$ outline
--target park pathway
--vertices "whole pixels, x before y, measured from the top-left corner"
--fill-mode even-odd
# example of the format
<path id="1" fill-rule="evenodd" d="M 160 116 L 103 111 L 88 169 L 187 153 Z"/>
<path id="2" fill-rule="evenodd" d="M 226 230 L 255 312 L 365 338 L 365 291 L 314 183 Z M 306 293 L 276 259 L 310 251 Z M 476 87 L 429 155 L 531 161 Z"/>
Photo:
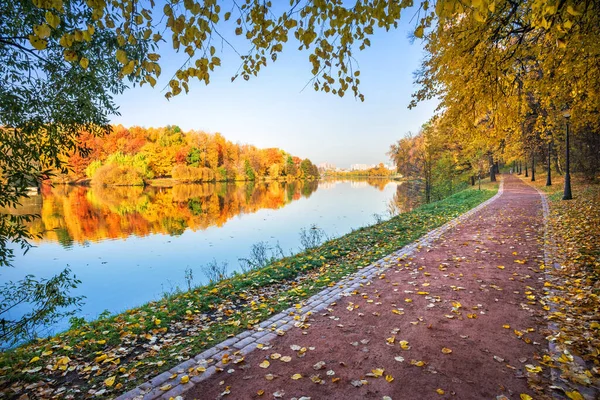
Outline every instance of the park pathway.
<path id="1" fill-rule="evenodd" d="M 536 399 L 545 398 L 531 387 L 547 387 L 548 371 L 540 362 L 547 350 L 541 304 L 544 276 L 538 267 L 543 260 L 543 224 L 541 198 L 536 190 L 511 175 L 504 177 L 504 192 L 497 199 L 406 259 L 395 257 L 386 259 L 387 266 L 355 291 L 309 317 L 280 336 L 270 337 L 270 344 L 247 354 L 241 363 L 242 353 L 231 351 L 222 370 L 195 385 L 182 395 L 185 399 L 286 399 L 308 397 L 312 399 L 399 399 L 519 399 L 522 392 Z"/>

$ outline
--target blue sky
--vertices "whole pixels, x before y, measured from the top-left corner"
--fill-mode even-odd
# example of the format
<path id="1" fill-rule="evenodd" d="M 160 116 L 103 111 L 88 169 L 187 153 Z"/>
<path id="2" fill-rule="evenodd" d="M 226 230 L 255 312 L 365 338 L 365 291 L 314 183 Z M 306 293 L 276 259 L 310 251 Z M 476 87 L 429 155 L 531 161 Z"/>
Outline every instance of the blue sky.
<path id="1" fill-rule="evenodd" d="M 223 66 L 214 73 L 208 86 L 195 81 L 190 86 L 190 93 L 180 95 L 168 101 L 164 96 L 163 88 L 170 77 L 183 62 L 184 57 L 168 49 L 160 49 L 163 74 L 154 89 L 147 86 L 132 88 L 116 98 L 122 115 L 111 120 L 126 126 L 153 126 L 178 125 L 184 130 L 202 130 L 213 133 L 220 132 L 232 142 L 248 143 L 261 147 L 278 147 L 302 158 L 310 158 L 314 163 L 329 162 L 344 168 L 353 163 L 368 163 L 389 162 L 386 153 L 390 145 L 410 131 L 416 132 L 433 114 L 436 102 L 427 102 L 410 111 L 407 107 L 416 88 L 413 84 L 413 72 L 417 69 L 424 54 L 420 40 L 411 44 L 408 35 L 413 30 L 412 12 L 405 11 L 399 28 L 390 32 L 378 31 L 371 39 L 372 46 L 355 54 L 361 69 L 361 90 L 366 98 L 363 104 L 349 93 L 343 98 L 322 92 L 315 92 L 311 85 L 302 90 L 311 77 L 307 52 L 298 52 L 296 39 L 290 39 L 276 63 L 271 63 L 258 76 L 245 81 L 241 78 L 232 83 L 231 79 L 240 64 L 236 55 L 228 48 L 215 45 Z M 244 48 L 244 42 L 233 42 L 240 53 Z"/>

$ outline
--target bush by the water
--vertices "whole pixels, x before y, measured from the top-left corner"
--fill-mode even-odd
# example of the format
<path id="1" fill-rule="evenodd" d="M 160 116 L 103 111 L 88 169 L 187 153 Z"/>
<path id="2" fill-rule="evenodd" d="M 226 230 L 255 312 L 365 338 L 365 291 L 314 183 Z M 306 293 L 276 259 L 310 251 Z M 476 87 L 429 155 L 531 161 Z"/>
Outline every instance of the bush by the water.
<path id="1" fill-rule="evenodd" d="M 184 183 L 188 183 L 207 182 L 215 180 L 215 175 L 214 171 L 209 168 L 196 167 L 179 164 L 172 168 L 172 178 Z"/>
<path id="2" fill-rule="evenodd" d="M 129 166 L 121 166 L 114 164 L 108 164 L 101 167 L 96 170 L 92 182 L 95 184 L 103 185 L 130 186 L 144 186 L 145 184 L 143 175 L 136 168 Z"/>

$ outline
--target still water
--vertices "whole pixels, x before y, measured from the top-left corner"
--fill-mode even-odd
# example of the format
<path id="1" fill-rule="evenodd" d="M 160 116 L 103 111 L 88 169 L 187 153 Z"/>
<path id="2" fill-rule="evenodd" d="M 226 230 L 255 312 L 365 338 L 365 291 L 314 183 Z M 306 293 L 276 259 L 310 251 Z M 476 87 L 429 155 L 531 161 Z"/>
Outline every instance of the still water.
<path id="1" fill-rule="evenodd" d="M 82 282 L 73 294 L 86 296 L 85 303 L 78 316 L 92 320 L 105 310 L 115 313 L 161 297 L 163 293 L 186 287 L 185 270 L 191 270 L 194 284 L 207 283 L 202 267 L 212 260 L 227 263 L 228 274 L 240 270 L 238 258 L 247 257 L 253 244 L 262 241 L 274 248 L 277 244 L 288 254 L 300 251 L 300 230 L 316 225 L 331 237 L 339 237 L 357 228 L 375 223 L 374 213 L 385 217 L 414 207 L 406 201 L 402 183 L 383 179 L 345 181 L 291 182 L 179 185 L 169 188 L 56 186 L 44 188 L 43 193 L 27 200 L 24 211 L 37 213 L 42 217 L 31 223 L 30 230 L 42 237 L 32 243 L 36 246 L 23 256 L 19 251 L 12 267 L 1 270 L 0 282 L 19 280 L 29 273 L 39 278 L 53 276 L 68 266 Z M 68 328 L 67 320 L 50 327 L 54 332 Z M 26 310 L 16 310 L 14 317 Z"/>

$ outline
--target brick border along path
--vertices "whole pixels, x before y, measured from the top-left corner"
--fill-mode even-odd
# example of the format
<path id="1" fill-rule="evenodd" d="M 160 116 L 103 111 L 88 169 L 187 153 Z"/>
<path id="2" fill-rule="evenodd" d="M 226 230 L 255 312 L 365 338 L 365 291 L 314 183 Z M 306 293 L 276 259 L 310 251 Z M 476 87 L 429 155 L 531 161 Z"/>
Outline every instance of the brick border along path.
<path id="1" fill-rule="evenodd" d="M 345 296 L 349 295 L 370 282 L 375 277 L 391 266 L 390 261 L 407 258 L 421 248 L 429 246 L 442 235 L 473 216 L 485 207 L 498 199 L 503 193 L 503 181 L 501 181 L 498 193 L 493 197 L 444 225 L 429 232 L 418 240 L 375 262 L 346 277 L 335 285 L 320 292 L 307 299 L 300 310 L 292 307 L 273 316 L 260 324 L 252 331 L 246 331 L 211 348 L 142 384 L 136 388 L 118 397 L 117 400 L 138 400 L 167 399 L 181 395 L 216 373 L 218 369 L 224 367 L 221 361 L 212 366 L 208 365 L 210 360 L 220 360 L 224 354 L 230 354 L 238 351 L 240 355 L 246 356 L 260 345 L 267 345 L 276 338 L 295 326 L 303 324 L 293 319 L 295 314 L 308 315 L 318 313 L 334 302 Z M 207 370 L 200 375 L 192 377 L 188 383 L 182 384 L 179 377 L 191 368 L 204 366 Z M 166 391 L 159 389 L 170 384 L 170 389 Z M 179 376 L 174 379 L 169 379 L 175 374 Z"/>

